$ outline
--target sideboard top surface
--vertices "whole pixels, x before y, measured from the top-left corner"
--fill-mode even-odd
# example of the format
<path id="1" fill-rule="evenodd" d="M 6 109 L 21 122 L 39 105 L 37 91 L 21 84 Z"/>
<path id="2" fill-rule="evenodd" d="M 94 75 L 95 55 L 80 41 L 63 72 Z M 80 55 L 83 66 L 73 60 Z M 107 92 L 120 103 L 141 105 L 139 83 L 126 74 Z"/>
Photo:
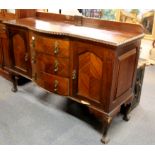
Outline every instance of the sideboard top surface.
<path id="1" fill-rule="evenodd" d="M 133 31 L 134 32 L 129 31 L 131 32 L 125 31 L 127 32 L 121 31 L 121 26 L 119 30 L 106 29 L 102 28 L 97 28 L 82 26 L 75 25 L 62 22 L 40 20 L 35 18 L 23 18 L 21 19 L 11 20 L 3 21 L 3 23 L 11 25 L 14 25 L 28 28 L 29 29 L 35 31 L 40 32 L 57 35 L 73 37 L 102 43 L 114 46 L 118 46 L 126 43 L 143 37 L 144 35 L 144 33 L 137 33 Z M 134 26 L 133 24 L 133 28 L 134 30 Z"/>

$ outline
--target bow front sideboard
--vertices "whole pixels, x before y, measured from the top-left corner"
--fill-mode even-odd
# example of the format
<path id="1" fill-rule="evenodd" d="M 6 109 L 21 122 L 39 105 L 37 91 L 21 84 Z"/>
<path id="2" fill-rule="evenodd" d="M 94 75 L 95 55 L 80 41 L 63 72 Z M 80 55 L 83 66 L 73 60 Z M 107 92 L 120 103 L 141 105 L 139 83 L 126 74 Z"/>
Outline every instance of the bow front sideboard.
<path id="1" fill-rule="evenodd" d="M 82 22 L 69 23 L 61 21 L 51 20 L 52 21 L 34 18 L 23 18 L 21 19 L 3 21 L 6 27 L 6 32 L 9 39 L 9 49 L 7 54 L 9 58 L 6 68 L 12 76 L 13 86 L 13 91 L 17 91 L 16 76 L 19 75 L 28 78 L 44 89 L 56 94 L 65 96 L 89 107 L 90 111 L 95 113 L 102 119 L 104 127 L 103 130 L 102 143 L 108 143 L 107 133 L 113 118 L 119 113 L 122 106 L 125 107 L 124 120 L 128 120 L 128 115 L 134 95 L 133 91 L 139 54 L 141 40 L 144 35 L 143 33 L 143 29 L 140 25 L 136 25 L 109 21 L 102 21 L 98 26 L 95 22 L 95 19 L 91 21 L 91 25 L 88 19 L 80 19 Z"/>

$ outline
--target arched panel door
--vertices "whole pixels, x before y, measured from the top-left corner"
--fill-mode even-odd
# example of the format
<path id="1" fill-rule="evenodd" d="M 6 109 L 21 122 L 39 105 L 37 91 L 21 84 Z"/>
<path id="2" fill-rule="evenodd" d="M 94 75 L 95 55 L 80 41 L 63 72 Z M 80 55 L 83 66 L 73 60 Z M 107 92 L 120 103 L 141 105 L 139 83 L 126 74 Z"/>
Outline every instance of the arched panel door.
<path id="1" fill-rule="evenodd" d="M 28 45 L 28 32 L 26 30 L 20 29 L 20 30 L 15 28 L 11 28 L 10 30 L 9 28 L 9 34 L 10 50 L 10 55 L 13 59 L 12 60 L 12 69 L 18 72 L 28 76 L 31 76 L 30 53 Z"/>

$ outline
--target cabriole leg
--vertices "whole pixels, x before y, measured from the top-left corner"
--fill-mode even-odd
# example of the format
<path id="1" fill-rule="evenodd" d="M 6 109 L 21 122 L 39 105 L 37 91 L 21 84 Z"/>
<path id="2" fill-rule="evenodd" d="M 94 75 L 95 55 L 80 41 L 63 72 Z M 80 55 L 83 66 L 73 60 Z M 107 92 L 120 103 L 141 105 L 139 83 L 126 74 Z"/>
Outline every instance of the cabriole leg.
<path id="1" fill-rule="evenodd" d="M 13 86 L 11 90 L 13 91 L 11 92 L 17 92 L 18 88 L 17 90 L 17 83 L 18 77 L 16 75 L 12 75 L 12 80 Z"/>
<path id="2" fill-rule="evenodd" d="M 110 140 L 108 136 L 108 131 L 110 127 L 112 121 L 112 117 L 108 117 L 107 119 L 103 119 L 103 132 L 101 142 L 105 144 L 107 144 Z"/>
<path id="3" fill-rule="evenodd" d="M 131 109 L 131 104 L 132 103 L 128 104 L 125 106 L 125 110 L 123 118 L 123 120 L 127 121 L 131 120 L 130 119 L 129 113 Z"/>

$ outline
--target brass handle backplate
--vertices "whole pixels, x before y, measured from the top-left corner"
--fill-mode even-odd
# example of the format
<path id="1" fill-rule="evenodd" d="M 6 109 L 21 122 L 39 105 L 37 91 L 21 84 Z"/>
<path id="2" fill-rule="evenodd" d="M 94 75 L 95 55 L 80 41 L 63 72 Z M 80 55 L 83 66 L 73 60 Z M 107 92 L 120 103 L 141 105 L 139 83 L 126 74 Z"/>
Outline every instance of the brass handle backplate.
<path id="1" fill-rule="evenodd" d="M 58 72 L 59 66 L 58 68 L 59 63 L 56 59 L 54 62 L 54 72 Z"/>
<path id="2" fill-rule="evenodd" d="M 58 45 L 59 47 L 57 40 L 54 45 L 54 53 L 56 56 L 59 52 L 59 48 Z"/>
<path id="3" fill-rule="evenodd" d="M 60 83 L 56 80 L 54 80 L 54 92 L 57 93 L 58 89 L 58 84 Z"/>

